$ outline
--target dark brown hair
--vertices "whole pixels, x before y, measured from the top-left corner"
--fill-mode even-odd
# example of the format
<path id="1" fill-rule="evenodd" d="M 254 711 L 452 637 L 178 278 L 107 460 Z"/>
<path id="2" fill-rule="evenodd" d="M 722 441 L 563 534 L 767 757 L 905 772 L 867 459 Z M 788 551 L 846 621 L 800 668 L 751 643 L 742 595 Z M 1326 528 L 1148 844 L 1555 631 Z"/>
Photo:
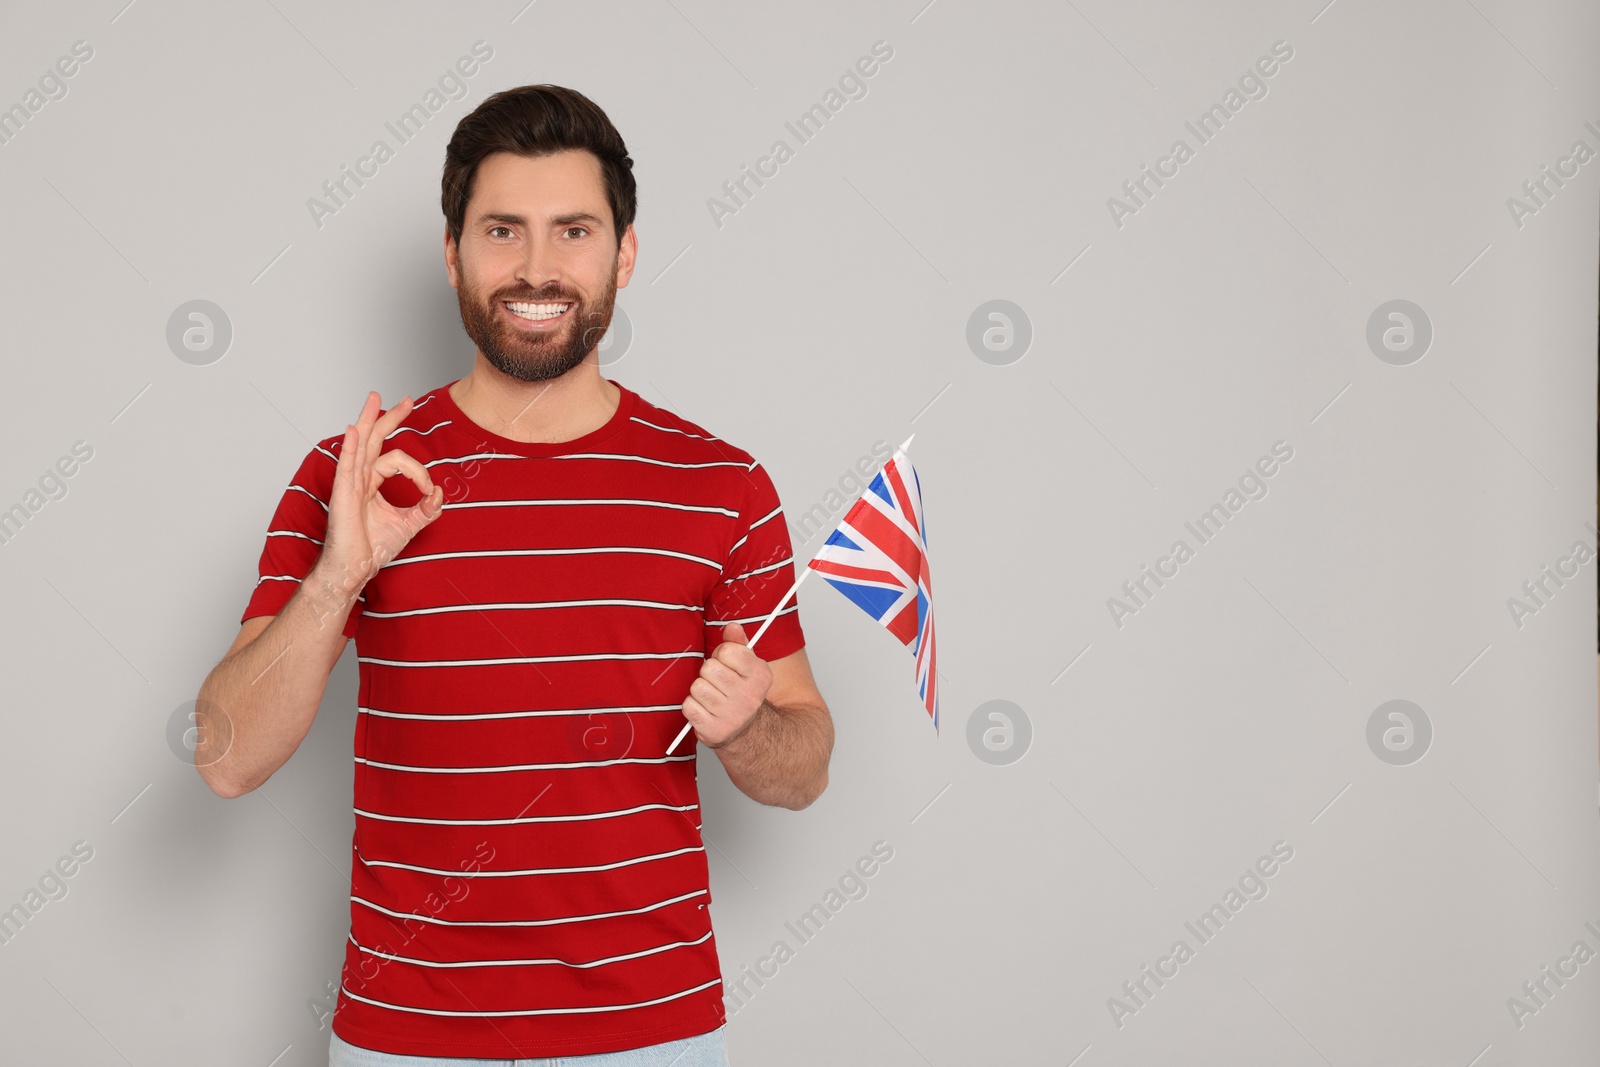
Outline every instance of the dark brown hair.
<path id="1" fill-rule="evenodd" d="M 441 204 L 452 239 L 458 246 L 478 164 L 494 152 L 508 152 L 535 158 L 566 150 L 587 150 L 598 158 L 618 243 L 636 215 L 636 185 L 626 144 L 603 110 L 578 91 L 549 83 L 516 87 L 493 94 L 459 122 L 448 145 L 442 178 Z"/>

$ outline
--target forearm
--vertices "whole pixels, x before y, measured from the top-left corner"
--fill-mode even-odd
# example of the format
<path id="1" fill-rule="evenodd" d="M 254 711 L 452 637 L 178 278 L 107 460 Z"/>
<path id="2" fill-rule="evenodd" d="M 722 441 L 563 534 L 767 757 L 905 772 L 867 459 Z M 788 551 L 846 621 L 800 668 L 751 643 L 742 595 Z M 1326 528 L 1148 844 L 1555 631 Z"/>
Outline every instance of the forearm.
<path id="1" fill-rule="evenodd" d="M 826 787 L 828 764 L 833 743 L 833 730 L 827 710 L 808 706 L 782 707 L 764 701 L 745 729 L 733 739 L 714 749 L 734 785 L 760 803 L 798 810 L 810 805 Z"/>
<path id="2" fill-rule="evenodd" d="M 199 739 L 195 749 L 195 765 L 208 786 L 223 797 L 235 797 L 258 787 L 292 756 L 314 721 L 329 675 L 345 644 L 343 629 L 356 595 L 314 568 L 284 607 L 254 640 L 228 655 L 212 670 L 201 687 L 195 710 Z"/>

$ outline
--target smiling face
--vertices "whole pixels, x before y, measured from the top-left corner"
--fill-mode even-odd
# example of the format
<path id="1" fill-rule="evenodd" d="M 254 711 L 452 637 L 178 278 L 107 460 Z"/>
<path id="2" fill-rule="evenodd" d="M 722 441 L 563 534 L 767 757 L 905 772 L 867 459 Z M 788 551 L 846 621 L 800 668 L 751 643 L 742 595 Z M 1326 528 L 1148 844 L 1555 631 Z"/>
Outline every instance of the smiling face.
<path id="1" fill-rule="evenodd" d="M 632 273 L 636 241 L 631 224 L 618 247 L 598 160 L 591 152 L 573 150 L 535 158 L 501 152 L 486 157 L 477 168 L 458 246 L 446 235 L 446 263 L 465 329 L 489 364 L 514 379 L 530 382 L 555 379 L 583 363 L 610 325 L 617 289 L 626 285 Z"/>

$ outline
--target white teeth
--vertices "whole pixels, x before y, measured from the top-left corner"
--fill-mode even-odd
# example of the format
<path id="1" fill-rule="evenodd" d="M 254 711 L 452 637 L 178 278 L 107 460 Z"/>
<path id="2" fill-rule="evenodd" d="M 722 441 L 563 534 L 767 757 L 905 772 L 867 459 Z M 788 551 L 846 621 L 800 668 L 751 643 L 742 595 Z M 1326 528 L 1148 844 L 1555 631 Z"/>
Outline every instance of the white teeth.
<path id="1" fill-rule="evenodd" d="M 534 320 L 539 320 L 553 318 L 564 312 L 571 305 L 567 303 L 541 303 L 507 302 L 506 306 L 514 313 L 523 318 Z"/>

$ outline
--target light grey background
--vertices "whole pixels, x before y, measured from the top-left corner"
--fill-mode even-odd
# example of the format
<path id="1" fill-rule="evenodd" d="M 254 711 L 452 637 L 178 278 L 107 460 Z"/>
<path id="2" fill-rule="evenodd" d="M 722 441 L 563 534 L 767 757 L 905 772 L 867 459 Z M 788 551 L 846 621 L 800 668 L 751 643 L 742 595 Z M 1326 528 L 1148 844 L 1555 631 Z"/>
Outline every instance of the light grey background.
<path id="1" fill-rule="evenodd" d="M 800 593 L 811 658 L 838 727 L 829 791 L 803 814 L 757 807 L 701 756 L 720 959 L 730 980 L 785 940 L 796 953 L 729 1020 L 734 1064 L 1591 1065 L 1600 1044 L 1600 960 L 1590 961 L 1519 1027 L 1506 1002 L 1600 927 L 1594 562 L 1518 627 L 1507 602 L 1576 544 L 1595 545 L 1596 160 L 1517 224 L 1507 201 L 1581 142 L 1600 150 L 1600 11 L 1581 1 L 977 4 L 960 0 L 758 6 L 694 1 L 346 5 L 112 1 L 7 7 L 0 19 L 0 106 L 16 102 L 80 39 L 94 54 L 0 151 L 7 389 L 0 509 L 19 502 L 78 440 L 94 454 L 0 551 L 6 670 L 3 909 L 81 840 L 95 853 L 0 951 L 3 1058 L 14 1063 L 312 1065 L 326 1057 L 325 997 L 343 956 L 356 669 L 352 647 L 334 671 L 316 728 L 267 786 L 234 802 L 215 798 L 169 745 L 168 728 L 235 635 L 273 506 L 310 442 L 342 429 L 371 387 L 389 403 L 465 374 L 472 357 L 443 268 L 438 173 L 453 124 L 493 90 L 543 80 L 579 87 L 609 112 L 638 162 L 640 267 L 619 298 L 634 339 L 604 373 L 754 453 L 770 469 L 792 520 L 815 506 L 876 440 L 914 442 L 930 529 L 944 721 L 937 738 L 915 697 L 910 654 L 821 581 Z M 1368 348 L 1368 317 L 1397 298 L 1420 306 L 1435 334 L 1423 359 L 1396 367 Z M 167 346 L 168 316 L 196 298 L 218 304 L 234 332 L 221 360 L 191 366 Z M 1423 708 L 1433 732 L 1422 760 L 1393 766 L 1368 747 L 1368 718 L 1396 698 Z M 990 299 L 1023 308 L 1033 334 L 1023 358 L 998 366 L 968 348 L 968 318 Z M 989 700 L 1012 701 L 1032 726 L 1024 758 L 996 766 L 968 747 L 968 719 Z M 494 56 L 408 145 L 384 130 L 480 39 Z M 785 930 L 880 840 L 895 856 L 808 944 Z M 784 130 L 881 39 L 894 54 L 809 144 Z M 1294 454 L 1208 545 L 1184 530 L 1281 440 Z M 1294 854 L 1206 945 L 1185 930 L 1280 840 Z M 1281 40 L 1294 54 L 1206 145 L 1185 129 Z M 382 137 L 396 156 L 319 228 L 306 202 Z M 1119 628 L 1106 603 L 1182 537 L 1197 554 Z M 1182 137 L 1196 155 L 1119 227 L 1106 202 Z M 720 226 L 707 202 L 782 137 L 796 155 Z M 1107 1003 L 1182 938 L 1196 954 L 1119 1027 Z"/>

